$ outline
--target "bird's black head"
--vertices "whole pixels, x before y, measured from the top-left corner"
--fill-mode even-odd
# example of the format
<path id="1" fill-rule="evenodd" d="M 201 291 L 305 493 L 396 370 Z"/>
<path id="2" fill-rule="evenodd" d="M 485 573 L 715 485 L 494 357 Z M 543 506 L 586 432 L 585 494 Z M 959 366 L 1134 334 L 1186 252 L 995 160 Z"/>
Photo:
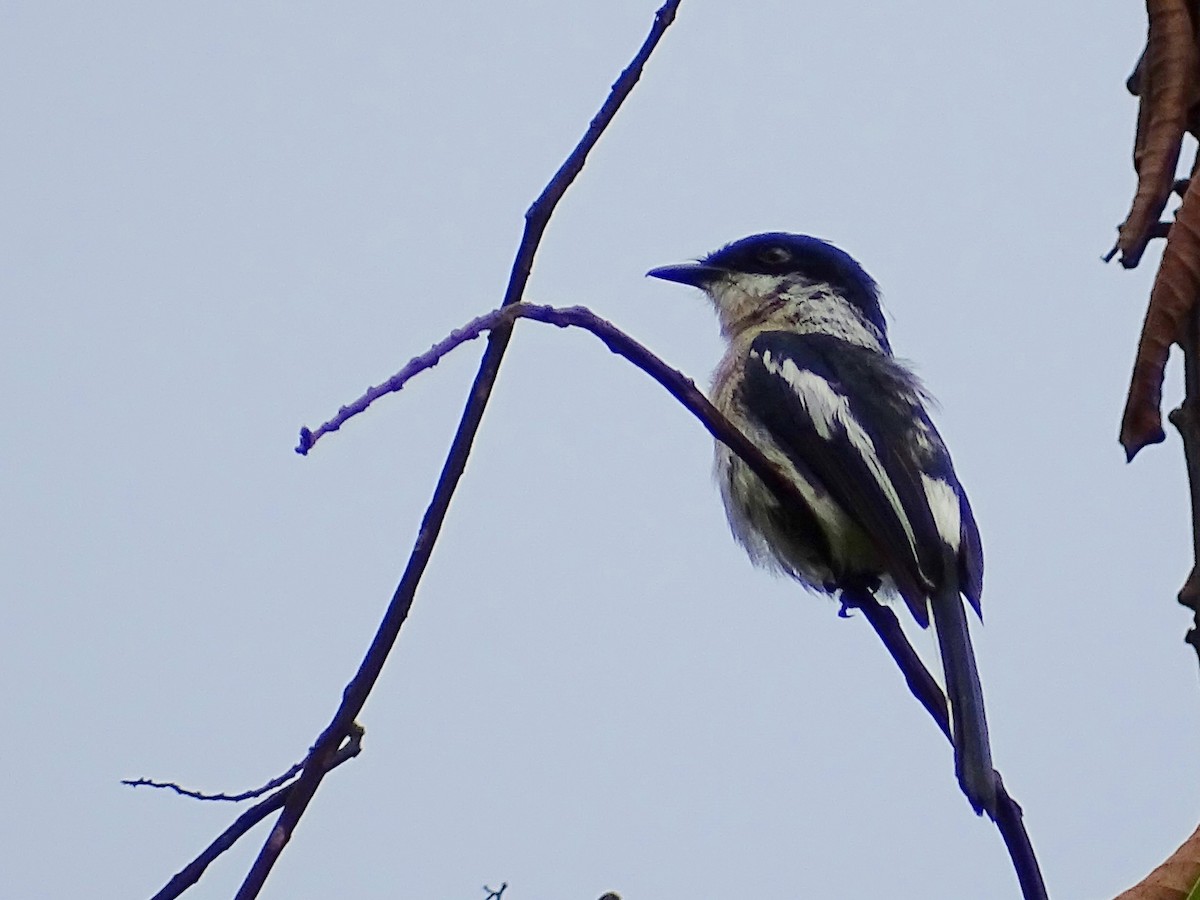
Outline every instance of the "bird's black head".
<path id="1" fill-rule="evenodd" d="M 849 254 L 817 237 L 781 232 L 769 232 L 750 236 L 726 245 L 694 263 L 662 267 L 650 271 L 648 275 L 704 288 L 723 278 L 739 275 L 773 276 L 783 280 L 797 279 L 810 284 L 825 284 L 859 309 L 865 318 L 885 335 L 886 327 L 880 306 L 877 284 Z"/>
<path id="2" fill-rule="evenodd" d="M 827 283 L 858 305 L 878 305 L 878 288 L 875 282 L 849 254 L 827 242 L 812 236 L 778 232 L 770 232 L 750 236 L 729 244 L 710 254 L 701 261 L 702 265 L 733 272 L 768 275 L 799 275 L 814 283 Z"/>

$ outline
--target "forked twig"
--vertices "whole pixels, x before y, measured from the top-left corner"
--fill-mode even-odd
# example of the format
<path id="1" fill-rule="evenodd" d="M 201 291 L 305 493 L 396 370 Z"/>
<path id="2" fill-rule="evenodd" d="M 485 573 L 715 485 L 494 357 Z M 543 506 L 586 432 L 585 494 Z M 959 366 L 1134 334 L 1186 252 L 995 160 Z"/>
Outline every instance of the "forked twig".
<path id="1" fill-rule="evenodd" d="M 219 856 L 235 844 L 237 840 L 269 815 L 282 807 L 295 787 L 293 783 L 282 788 L 248 809 L 239 817 L 191 862 L 172 878 L 151 900 L 173 900 L 198 881 L 208 866 Z M 346 742 L 340 747 L 330 762 L 330 770 L 339 766 L 360 753 L 363 734 L 362 727 L 355 726 Z"/>

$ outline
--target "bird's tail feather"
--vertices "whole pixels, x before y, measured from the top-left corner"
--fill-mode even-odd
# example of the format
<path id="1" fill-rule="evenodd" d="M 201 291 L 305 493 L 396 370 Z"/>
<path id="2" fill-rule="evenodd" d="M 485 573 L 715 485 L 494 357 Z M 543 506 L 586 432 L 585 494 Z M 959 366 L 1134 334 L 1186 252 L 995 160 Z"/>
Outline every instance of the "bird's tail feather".
<path id="1" fill-rule="evenodd" d="M 955 583 L 951 580 L 951 584 L 940 589 L 931 597 L 933 618 L 946 681 L 947 697 L 949 702 L 956 772 L 961 787 L 977 814 L 988 813 L 994 820 L 996 811 L 996 788 L 983 697 L 970 636 L 966 612 Z"/>

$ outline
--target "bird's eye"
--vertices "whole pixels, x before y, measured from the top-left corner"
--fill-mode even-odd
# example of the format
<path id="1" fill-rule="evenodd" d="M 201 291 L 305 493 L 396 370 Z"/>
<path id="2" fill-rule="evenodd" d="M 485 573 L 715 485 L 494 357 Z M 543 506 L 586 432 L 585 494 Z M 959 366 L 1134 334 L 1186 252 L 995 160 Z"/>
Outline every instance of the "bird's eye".
<path id="1" fill-rule="evenodd" d="M 791 258 L 791 253 L 785 248 L 781 246 L 776 245 L 765 248 L 758 253 L 759 261 L 772 265 L 777 265 L 788 262 Z"/>

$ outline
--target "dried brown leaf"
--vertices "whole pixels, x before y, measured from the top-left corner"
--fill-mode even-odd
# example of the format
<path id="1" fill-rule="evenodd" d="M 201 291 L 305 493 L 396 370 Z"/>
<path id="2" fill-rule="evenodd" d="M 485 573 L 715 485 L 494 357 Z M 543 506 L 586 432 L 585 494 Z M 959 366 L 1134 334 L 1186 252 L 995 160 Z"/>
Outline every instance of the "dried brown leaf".
<path id="1" fill-rule="evenodd" d="M 1120 440 L 1130 461 L 1143 446 L 1165 440 L 1161 417 L 1161 394 L 1163 377 L 1171 345 L 1181 339 L 1187 317 L 1200 294 L 1200 179 L 1193 177 L 1171 229 L 1160 267 L 1155 279 L 1139 343 L 1121 427 Z"/>
<path id="2" fill-rule="evenodd" d="M 1120 228 L 1118 240 L 1122 265 L 1130 269 L 1137 265 L 1168 199 L 1174 179 L 1183 135 L 1189 123 L 1189 111 L 1200 97 L 1200 56 L 1187 0 L 1147 0 L 1149 25 L 1146 48 L 1137 68 L 1136 86 L 1141 93 L 1133 162 L 1138 175 L 1138 187 L 1128 216 Z"/>
<path id="3" fill-rule="evenodd" d="M 1117 896 L 1114 900 L 1184 900 L 1200 876 L 1200 827 L 1162 864 L 1151 872 L 1143 881 Z"/>

